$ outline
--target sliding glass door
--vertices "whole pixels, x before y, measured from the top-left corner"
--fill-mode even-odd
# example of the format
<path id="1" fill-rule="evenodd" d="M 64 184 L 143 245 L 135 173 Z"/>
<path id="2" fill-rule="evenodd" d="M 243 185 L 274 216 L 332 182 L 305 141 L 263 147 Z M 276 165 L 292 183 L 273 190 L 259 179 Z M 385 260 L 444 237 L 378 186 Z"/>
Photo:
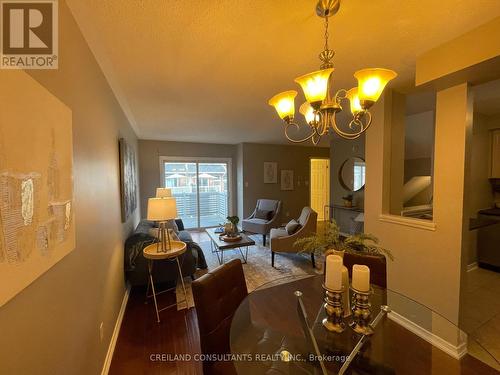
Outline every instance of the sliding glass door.
<path id="1" fill-rule="evenodd" d="M 217 226 L 225 222 L 229 213 L 231 160 L 186 159 L 166 157 L 161 159 L 163 173 L 162 174 L 164 186 L 172 190 L 172 194 L 177 200 L 178 215 L 183 221 L 186 228 L 200 228 Z"/>

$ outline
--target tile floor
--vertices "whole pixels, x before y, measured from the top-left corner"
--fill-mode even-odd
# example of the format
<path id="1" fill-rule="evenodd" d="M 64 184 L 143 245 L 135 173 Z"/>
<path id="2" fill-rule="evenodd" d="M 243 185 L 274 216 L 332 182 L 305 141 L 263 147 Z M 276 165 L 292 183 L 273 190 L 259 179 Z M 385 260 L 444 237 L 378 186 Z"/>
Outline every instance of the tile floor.
<path id="1" fill-rule="evenodd" d="M 469 336 L 469 354 L 474 356 L 500 371 L 500 273 L 478 268 L 467 273 L 465 281 L 461 310 L 461 327 Z"/>

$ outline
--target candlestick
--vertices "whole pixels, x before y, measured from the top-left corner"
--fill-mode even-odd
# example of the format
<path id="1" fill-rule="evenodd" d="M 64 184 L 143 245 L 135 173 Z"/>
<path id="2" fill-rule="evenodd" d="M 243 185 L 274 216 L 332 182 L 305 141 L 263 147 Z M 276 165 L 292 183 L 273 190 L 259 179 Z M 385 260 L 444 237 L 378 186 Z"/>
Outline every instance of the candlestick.
<path id="1" fill-rule="evenodd" d="M 332 332 L 340 333 L 345 330 L 345 324 L 343 321 L 344 312 L 343 309 L 343 289 L 336 290 L 332 290 L 328 288 L 324 283 L 323 286 L 325 292 L 324 307 L 327 317 L 322 320 L 322 325 L 328 330 Z"/>
<path id="2" fill-rule="evenodd" d="M 368 336 L 373 334 L 374 332 L 373 328 L 370 326 L 371 318 L 371 305 L 369 301 L 369 298 L 372 293 L 372 290 L 364 291 L 357 290 L 351 285 L 351 289 L 353 292 L 353 304 L 352 309 L 353 319 L 349 326 L 357 333 Z"/>
<path id="3" fill-rule="evenodd" d="M 352 287 L 357 290 L 361 292 L 368 292 L 370 289 L 370 269 L 365 265 L 358 265 L 356 263 L 353 267 L 352 278 Z"/>
<path id="4" fill-rule="evenodd" d="M 344 291 L 343 296 L 343 311 L 344 309 L 343 317 L 347 317 L 351 315 L 350 303 L 349 294 L 349 275 L 347 267 L 343 266 L 342 269 L 342 290 Z"/>
<path id="5" fill-rule="evenodd" d="M 342 270 L 343 262 L 341 257 L 337 255 L 329 255 L 326 259 L 326 267 L 325 284 L 328 289 L 333 290 L 340 290 L 342 286 Z"/>

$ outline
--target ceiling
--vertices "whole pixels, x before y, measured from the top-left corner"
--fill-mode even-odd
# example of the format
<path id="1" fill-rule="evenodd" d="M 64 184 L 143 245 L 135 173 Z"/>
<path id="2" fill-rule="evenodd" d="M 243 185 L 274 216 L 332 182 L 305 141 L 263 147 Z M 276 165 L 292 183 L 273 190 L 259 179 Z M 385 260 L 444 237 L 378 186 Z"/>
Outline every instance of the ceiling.
<path id="1" fill-rule="evenodd" d="M 260 142 L 267 143 L 285 143 L 281 121 L 266 101 L 279 91 L 298 88 L 293 78 L 319 68 L 317 56 L 323 46 L 323 21 L 314 14 L 316 0 L 254 0 L 250 1 L 208 0 L 191 1 L 179 0 L 67 0 L 76 20 L 125 112 L 141 139 L 150 139 L 218 143 Z M 340 11 L 331 22 L 330 43 L 335 52 L 335 88 L 355 86 L 353 72 L 364 67 L 387 67 L 397 71 L 400 75 L 393 83 L 394 88 L 405 89 L 413 86 L 416 56 L 472 29 L 500 15 L 500 0 L 405 0 L 349 0 L 342 3 Z M 304 100 L 300 93 L 296 107 Z"/>

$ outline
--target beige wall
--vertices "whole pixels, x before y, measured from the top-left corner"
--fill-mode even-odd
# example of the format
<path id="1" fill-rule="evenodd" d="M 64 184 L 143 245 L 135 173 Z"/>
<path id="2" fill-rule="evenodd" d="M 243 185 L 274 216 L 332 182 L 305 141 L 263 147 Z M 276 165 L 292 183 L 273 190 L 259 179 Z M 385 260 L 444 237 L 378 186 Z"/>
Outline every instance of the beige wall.
<path id="1" fill-rule="evenodd" d="M 76 222 L 76 249 L 0 309 L 0 374 L 80 374 L 84 375 L 100 373 L 117 316 L 125 291 L 123 272 L 123 244 L 126 237 L 138 221 L 139 211 L 125 224 L 121 223 L 120 210 L 118 137 L 125 137 L 133 147 L 137 148 L 137 141 L 134 133 L 116 100 L 64 1 L 59 1 L 59 35 L 60 51 L 59 70 L 31 70 L 27 72 L 71 109 L 73 116 L 74 190 Z M 100 322 L 104 322 L 104 340 L 100 342 L 99 333 Z M 23 124 L 12 124 L 21 128 Z"/>
<path id="2" fill-rule="evenodd" d="M 388 214 L 390 178 L 391 110 L 390 95 L 386 95 L 386 100 L 374 106 L 374 122 L 366 137 L 367 181 L 365 197 L 365 231 L 379 237 L 382 245 L 393 251 L 396 260 L 388 263 L 388 286 L 429 307 L 453 322 L 458 322 L 461 266 L 462 243 L 464 187 L 466 164 L 466 145 L 471 126 L 471 102 L 467 85 L 463 84 L 439 92 L 437 96 L 434 191 L 434 223 L 429 223 L 419 220 L 403 218 Z"/>
<path id="3" fill-rule="evenodd" d="M 242 147 L 243 169 L 243 216 L 246 217 L 253 212 L 258 198 L 274 199 L 281 200 L 283 204 L 281 218 L 283 222 L 299 216 L 303 207 L 309 205 L 310 197 L 309 189 L 310 167 L 309 161 L 311 157 L 329 157 L 329 148 L 286 145 L 277 145 L 244 143 Z M 263 162 L 278 162 L 278 184 L 263 184 Z M 294 170 L 294 191 L 280 191 L 280 174 L 283 169 Z"/>
<path id="4" fill-rule="evenodd" d="M 416 81 L 416 85 L 421 85 L 448 76 L 453 73 L 464 71 L 468 68 L 496 58 L 500 55 L 500 43 L 497 42 L 500 38 L 500 16 L 461 36 L 435 48 L 421 55 L 417 58 Z M 496 72 L 473 72 L 474 77 L 469 78 L 476 78 L 480 75 L 488 76 L 492 73 L 496 74 L 498 71 L 498 65 L 496 62 Z"/>
<path id="5" fill-rule="evenodd" d="M 142 216 L 146 218 L 147 212 L 147 198 L 155 196 L 155 189 L 161 185 L 160 160 L 161 156 L 177 157 L 218 158 L 230 158 L 232 161 L 232 209 L 235 214 L 237 211 L 236 191 L 237 181 L 237 145 L 219 144 L 191 143 L 162 141 L 139 140 L 139 155 L 140 177 L 141 203 L 141 208 Z"/>

